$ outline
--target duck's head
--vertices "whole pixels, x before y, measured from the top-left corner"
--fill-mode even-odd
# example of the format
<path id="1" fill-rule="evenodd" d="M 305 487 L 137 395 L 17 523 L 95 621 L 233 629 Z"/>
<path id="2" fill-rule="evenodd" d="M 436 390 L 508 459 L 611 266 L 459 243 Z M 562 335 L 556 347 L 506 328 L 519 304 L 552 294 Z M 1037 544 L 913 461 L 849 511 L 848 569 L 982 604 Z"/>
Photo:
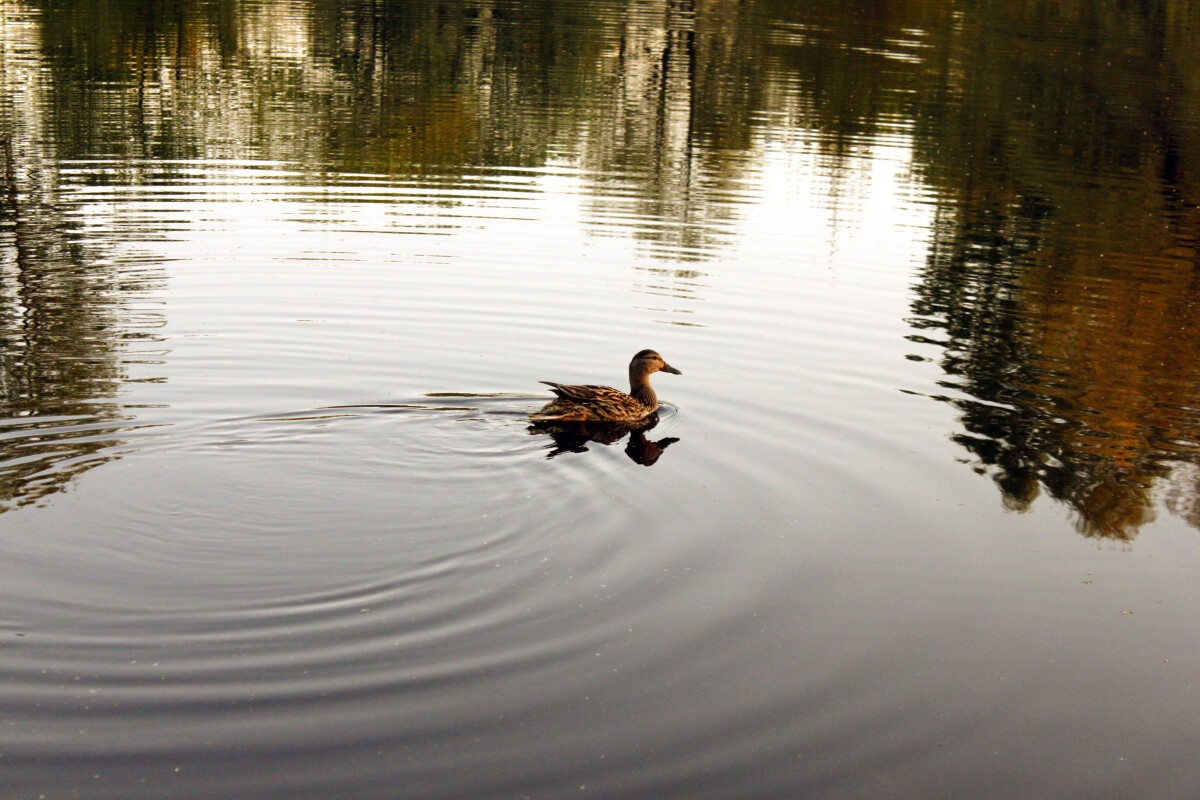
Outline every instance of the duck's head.
<path id="1" fill-rule="evenodd" d="M 678 375 L 683 373 L 670 365 L 655 351 L 648 348 L 637 353 L 630 363 L 630 375 L 646 376 L 658 371 L 662 371 Z"/>

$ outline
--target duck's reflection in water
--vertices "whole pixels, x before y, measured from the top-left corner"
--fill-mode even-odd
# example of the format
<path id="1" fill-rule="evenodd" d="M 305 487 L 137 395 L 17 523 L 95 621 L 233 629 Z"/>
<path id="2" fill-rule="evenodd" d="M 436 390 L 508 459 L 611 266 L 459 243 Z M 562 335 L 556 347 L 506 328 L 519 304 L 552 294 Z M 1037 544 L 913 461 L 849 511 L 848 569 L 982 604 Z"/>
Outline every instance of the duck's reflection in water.
<path id="1" fill-rule="evenodd" d="M 625 453 L 632 461 L 645 466 L 651 466 L 656 463 L 668 446 L 678 441 L 677 437 L 666 437 L 652 442 L 645 434 L 659 423 L 659 419 L 656 413 L 635 421 L 575 422 L 551 421 L 537 422 L 529 426 L 528 430 L 531 435 L 549 435 L 554 441 L 554 446 L 546 456 L 550 458 L 569 452 L 579 453 L 588 451 L 588 443 L 596 443 L 608 446 L 616 444 L 628 434 L 629 438 L 625 447 Z"/>

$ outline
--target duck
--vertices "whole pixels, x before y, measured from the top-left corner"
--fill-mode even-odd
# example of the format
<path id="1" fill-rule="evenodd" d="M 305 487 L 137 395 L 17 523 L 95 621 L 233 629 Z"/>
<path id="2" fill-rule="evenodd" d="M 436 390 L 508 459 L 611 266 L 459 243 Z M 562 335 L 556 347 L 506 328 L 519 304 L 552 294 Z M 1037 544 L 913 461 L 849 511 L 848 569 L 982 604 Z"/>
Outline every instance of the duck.
<path id="1" fill-rule="evenodd" d="M 634 355 L 629 365 L 630 392 L 627 394 L 611 387 L 600 385 L 566 385 L 548 381 L 538 381 L 550 386 L 557 398 L 529 416 L 532 421 L 578 421 L 582 422 L 639 420 L 657 412 L 658 399 L 649 382 L 649 375 L 661 371 L 682 376 L 681 371 L 667 364 L 660 354 L 651 349 L 644 349 Z"/>

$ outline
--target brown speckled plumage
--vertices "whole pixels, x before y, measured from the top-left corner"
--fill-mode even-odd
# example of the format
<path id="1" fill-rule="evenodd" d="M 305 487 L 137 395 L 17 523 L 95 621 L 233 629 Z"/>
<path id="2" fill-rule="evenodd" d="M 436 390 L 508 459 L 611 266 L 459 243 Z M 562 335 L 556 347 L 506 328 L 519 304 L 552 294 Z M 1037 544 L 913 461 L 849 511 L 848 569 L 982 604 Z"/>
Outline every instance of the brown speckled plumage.
<path id="1" fill-rule="evenodd" d="M 547 381 L 539 381 L 550 386 L 557 398 L 530 416 L 532 420 L 593 421 L 636 420 L 655 412 L 658 406 L 657 397 L 649 382 L 649 376 L 658 370 L 681 375 L 683 373 L 667 364 L 658 353 L 652 350 L 643 350 L 635 355 L 629 365 L 630 393 L 625 393 L 608 386 L 594 385 L 565 385 Z"/>

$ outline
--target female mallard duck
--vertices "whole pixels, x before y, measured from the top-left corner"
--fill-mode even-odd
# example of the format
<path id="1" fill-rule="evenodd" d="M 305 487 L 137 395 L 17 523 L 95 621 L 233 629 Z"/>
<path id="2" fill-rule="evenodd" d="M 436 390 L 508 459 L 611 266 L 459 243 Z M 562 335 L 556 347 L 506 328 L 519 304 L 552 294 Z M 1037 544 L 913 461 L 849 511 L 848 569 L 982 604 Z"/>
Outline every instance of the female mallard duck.
<path id="1" fill-rule="evenodd" d="M 629 365 L 630 393 L 626 394 L 609 386 L 591 385 L 564 385 L 547 381 L 539 381 L 550 386 L 557 398 L 529 417 L 535 421 L 604 421 L 637 420 L 655 412 L 658 406 L 657 397 L 649 382 L 649 375 L 660 370 L 681 376 L 681 371 L 667 364 L 656 351 L 648 349 L 636 353 Z"/>

